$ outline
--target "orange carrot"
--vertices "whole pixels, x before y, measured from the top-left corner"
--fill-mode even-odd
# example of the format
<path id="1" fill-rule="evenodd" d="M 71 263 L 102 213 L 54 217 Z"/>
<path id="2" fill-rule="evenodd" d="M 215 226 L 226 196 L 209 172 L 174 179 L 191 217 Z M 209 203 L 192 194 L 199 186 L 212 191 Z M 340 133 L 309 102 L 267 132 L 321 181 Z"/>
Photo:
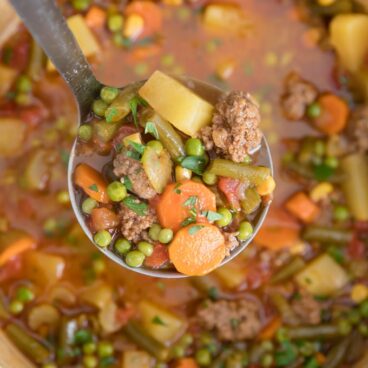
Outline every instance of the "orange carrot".
<path id="1" fill-rule="evenodd" d="M 207 223 L 198 223 L 187 226 L 178 231 L 169 247 L 169 257 L 178 271 L 186 275 L 193 276 L 200 276 L 208 273 L 220 265 L 226 254 L 225 240 L 220 230 L 215 226 Z"/>
<path id="2" fill-rule="evenodd" d="M 148 58 L 153 57 L 159 54 L 162 48 L 162 46 L 161 45 L 153 44 L 154 45 L 150 45 L 139 47 L 135 47 L 135 48 L 131 50 L 129 61 L 133 64 L 137 62 L 137 60 L 147 59 Z"/>
<path id="3" fill-rule="evenodd" d="M 140 37 L 145 37 L 150 36 L 160 31 L 162 27 L 162 20 L 163 22 L 162 12 L 159 6 L 154 3 L 150 1 L 132 1 L 125 9 L 125 15 L 128 16 L 134 14 L 138 15 L 142 17 L 144 21 L 144 27 L 143 31 L 140 35 Z"/>
<path id="4" fill-rule="evenodd" d="M 91 215 L 92 224 L 93 228 L 97 231 L 110 229 L 115 228 L 119 224 L 119 220 L 117 215 L 114 212 L 107 208 L 96 208 L 92 210 Z"/>
<path id="5" fill-rule="evenodd" d="M 81 164 L 77 166 L 74 174 L 75 184 L 83 189 L 86 194 L 97 201 L 103 203 L 108 203 L 109 199 L 107 193 L 107 187 L 106 183 L 99 172 L 94 169 L 86 164 Z"/>
<path id="6" fill-rule="evenodd" d="M 159 244 L 155 245 L 153 252 L 150 256 L 146 257 L 145 262 L 145 266 L 152 268 L 158 268 L 162 266 L 168 262 L 169 261 L 168 248 L 168 247 L 159 243 Z"/>
<path id="7" fill-rule="evenodd" d="M 197 368 L 199 367 L 195 360 L 192 358 L 182 358 L 178 360 L 175 365 L 175 368 Z"/>
<path id="8" fill-rule="evenodd" d="M 85 17 L 86 24 L 91 28 L 101 28 L 105 25 L 106 21 L 106 12 L 101 8 L 97 6 L 92 6 L 88 11 Z"/>
<path id="9" fill-rule="evenodd" d="M 346 126 L 348 118 L 349 113 L 349 109 L 347 104 L 344 100 L 337 96 L 333 94 L 324 94 L 319 97 L 317 101 L 319 105 L 321 110 L 320 114 L 317 118 L 313 119 L 313 123 L 317 129 L 324 133 L 328 135 L 332 135 L 340 133 Z"/>
<path id="10" fill-rule="evenodd" d="M 202 211 L 216 211 L 216 201 L 215 194 L 204 185 L 200 183 L 189 180 L 181 183 L 173 183 L 168 185 L 161 196 L 156 208 L 160 223 L 163 227 L 172 229 L 174 231 L 179 230 L 184 220 L 188 219 L 191 215 L 190 211 L 195 207 L 197 215 L 197 222 L 201 222 L 206 219 L 200 216 Z"/>
<path id="11" fill-rule="evenodd" d="M 326 361 L 327 360 L 326 356 L 322 353 L 318 352 L 315 356 L 318 363 L 318 364 L 323 365 Z"/>
<path id="12" fill-rule="evenodd" d="M 258 337 L 259 340 L 271 340 L 275 336 L 276 332 L 280 327 L 282 323 L 281 317 L 277 316 L 273 318 L 260 333 L 260 334 Z"/>
<path id="13" fill-rule="evenodd" d="M 286 202 L 285 207 L 289 212 L 302 221 L 306 223 L 310 223 L 314 221 L 318 217 L 320 213 L 320 208 L 303 192 L 299 192 L 295 194 Z"/>
<path id="14" fill-rule="evenodd" d="M 5 248 L 0 254 L 0 266 L 1 268 L 4 264 L 18 256 L 22 253 L 28 250 L 33 249 L 36 245 L 36 243 L 34 239 L 28 236 L 23 236 Z"/>

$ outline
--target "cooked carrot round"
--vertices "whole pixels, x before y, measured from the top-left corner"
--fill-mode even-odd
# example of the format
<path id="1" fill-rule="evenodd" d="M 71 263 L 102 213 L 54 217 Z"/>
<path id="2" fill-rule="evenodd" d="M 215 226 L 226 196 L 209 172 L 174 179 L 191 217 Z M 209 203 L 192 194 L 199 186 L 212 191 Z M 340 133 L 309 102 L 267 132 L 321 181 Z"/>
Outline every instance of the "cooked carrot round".
<path id="1" fill-rule="evenodd" d="M 172 262 L 178 271 L 189 276 L 199 276 L 207 274 L 219 266 L 225 256 L 226 250 L 224 237 L 219 229 L 214 225 L 203 223 L 197 223 L 184 228 L 178 231 L 169 247 L 169 257 Z"/>
<path id="2" fill-rule="evenodd" d="M 162 227 L 171 229 L 175 231 L 179 230 L 183 222 L 184 221 L 192 216 L 191 211 L 194 207 L 198 215 L 196 220 L 197 222 L 202 221 L 206 218 L 200 216 L 202 211 L 216 211 L 216 198 L 214 193 L 204 185 L 200 183 L 189 180 L 181 183 L 177 183 L 169 184 L 165 189 L 159 200 L 156 208 L 160 223 Z"/>

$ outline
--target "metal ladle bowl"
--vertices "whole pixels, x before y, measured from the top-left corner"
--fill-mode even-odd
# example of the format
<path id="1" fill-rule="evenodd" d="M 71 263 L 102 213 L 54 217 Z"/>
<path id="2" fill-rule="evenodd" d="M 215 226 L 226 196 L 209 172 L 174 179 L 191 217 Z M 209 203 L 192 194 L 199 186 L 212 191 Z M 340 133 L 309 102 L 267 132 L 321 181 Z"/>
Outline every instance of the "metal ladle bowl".
<path id="1" fill-rule="evenodd" d="M 47 55 L 66 82 L 73 93 L 77 104 L 78 112 L 78 126 L 85 121 L 91 109 L 92 102 L 99 93 L 102 85 L 94 76 L 90 67 L 75 39 L 68 27 L 57 5 L 54 0 L 9 0 L 33 36 L 44 50 Z M 76 150 L 77 142 L 75 140 L 70 156 L 68 170 L 68 186 L 72 207 L 79 223 L 85 233 L 94 245 L 93 235 L 86 223 L 76 196 L 76 189 L 73 182 L 73 175 L 77 160 Z M 154 277 L 167 278 L 182 278 L 186 276 L 173 269 L 161 269 L 157 270 L 142 267 L 134 268 L 128 266 L 123 259 L 108 249 L 102 248 L 95 245 L 102 253 L 121 266 L 135 272 Z M 211 103 L 216 103 L 223 91 L 216 87 L 195 79 L 187 77 L 175 77 L 181 82 Z M 242 252 L 251 242 L 263 223 L 269 209 L 270 202 L 262 206 L 255 219 L 254 231 L 251 237 L 237 247 L 222 261 L 221 265 L 225 264 Z M 257 163 L 268 167 L 273 172 L 271 152 L 264 136 L 257 154 Z"/>

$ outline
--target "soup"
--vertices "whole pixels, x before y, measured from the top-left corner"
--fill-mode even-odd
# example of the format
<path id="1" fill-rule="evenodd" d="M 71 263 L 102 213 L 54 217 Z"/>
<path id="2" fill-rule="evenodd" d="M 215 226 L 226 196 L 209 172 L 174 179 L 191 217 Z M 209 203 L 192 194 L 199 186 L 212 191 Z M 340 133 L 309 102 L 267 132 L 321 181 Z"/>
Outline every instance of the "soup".
<path id="1" fill-rule="evenodd" d="M 166 0 L 124 2 L 75 0 L 60 1 L 60 5 L 85 54 L 89 57 L 99 79 L 105 84 L 119 87 L 149 77 L 157 68 L 170 75 L 186 74 L 217 85 L 223 90 L 247 90 L 257 99 L 261 113 L 261 128 L 270 143 L 276 170 L 274 200 L 266 222 L 251 245 L 233 261 L 205 276 L 174 280 L 149 278 L 120 268 L 95 249 L 77 224 L 69 202 L 66 177 L 69 150 L 77 134 L 75 104 L 64 83 L 22 26 L 1 46 L 0 93 L 1 216 L 0 221 L 0 326 L 7 338 L 36 365 L 42 367 L 121 367 L 126 368 L 259 367 L 367 367 L 368 306 L 367 261 L 368 179 L 366 151 L 367 113 L 367 7 L 365 1 L 271 1 L 223 2 Z"/>

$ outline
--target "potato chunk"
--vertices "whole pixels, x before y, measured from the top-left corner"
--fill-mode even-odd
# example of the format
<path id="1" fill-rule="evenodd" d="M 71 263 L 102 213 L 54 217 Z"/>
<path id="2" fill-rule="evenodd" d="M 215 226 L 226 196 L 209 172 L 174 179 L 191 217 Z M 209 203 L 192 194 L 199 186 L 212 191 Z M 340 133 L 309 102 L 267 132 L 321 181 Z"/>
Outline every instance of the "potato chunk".
<path id="1" fill-rule="evenodd" d="M 203 127 L 211 122 L 213 111 L 213 106 L 192 91 L 176 80 L 159 71 L 155 71 L 144 85 L 140 88 L 139 93 L 153 108 L 156 112 L 171 123 L 179 130 L 188 135 L 193 136 Z"/>
<path id="2" fill-rule="evenodd" d="M 345 286 L 348 282 L 348 276 L 343 268 L 337 263 L 327 254 L 323 254 L 315 259 L 309 264 L 296 276 L 296 280 L 299 285 L 303 287 L 313 295 L 326 296 L 332 295 Z"/>
<path id="3" fill-rule="evenodd" d="M 343 66 L 351 72 L 355 72 L 360 69 L 368 52 L 368 15 L 360 14 L 342 14 L 335 17 L 330 24 L 330 37 L 331 43 L 335 48 Z"/>
<path id="4" fill-rule="evenodd" d="M 22 150 L 22 146 L 26 133 L 27 128 L 24 122 L 20 120 L 13 118 L 0 118 L 0 157 L 8 157 L 15 156 L 20 154 Z"/>

